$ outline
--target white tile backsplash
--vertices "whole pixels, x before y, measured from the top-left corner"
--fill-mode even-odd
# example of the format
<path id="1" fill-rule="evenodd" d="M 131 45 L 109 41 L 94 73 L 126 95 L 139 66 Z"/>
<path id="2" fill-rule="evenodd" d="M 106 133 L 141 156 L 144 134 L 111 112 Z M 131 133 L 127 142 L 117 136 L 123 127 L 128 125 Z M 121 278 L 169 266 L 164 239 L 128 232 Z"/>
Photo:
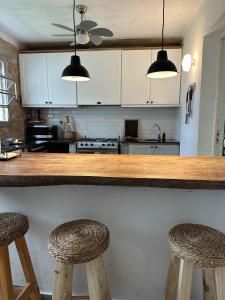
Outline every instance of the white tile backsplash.
<path id="1" fill-rule="evenodd" d="M 47 109 L 42 110 L 42 116 L 48 121 L 49 125 L 59 125 L 59 121 L 64 119 L 65 115 L 71 116 L 74 122 L 76 130 L 78 136 L 97 137 L 109 137 L 114 138 L 120 136 L 123 138 L 124 134 L 124 119 L 139 119 L 139 138 L 153 138 L 157 136 L 158 130 L 153 128 L 154 124 L 156 123 L 160 125 L 162 132 L 165 131 L 168 139 L 174 139 L 179 140 L 179 128 L 178 124 L 179 120 L 178 108 L 125 108 L 109 106 L 101 107 L 88 106 L 86 107 L 80 107 L 76 109 Z"/>

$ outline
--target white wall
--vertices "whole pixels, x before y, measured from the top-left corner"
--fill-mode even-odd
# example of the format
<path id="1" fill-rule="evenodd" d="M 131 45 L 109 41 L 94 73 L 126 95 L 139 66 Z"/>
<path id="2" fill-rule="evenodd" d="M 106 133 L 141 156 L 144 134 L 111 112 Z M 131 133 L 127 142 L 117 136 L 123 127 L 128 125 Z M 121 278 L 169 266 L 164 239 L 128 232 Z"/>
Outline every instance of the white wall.
<path id="1" fill-rule="evenodd" d="M 181 155 L 196 155 L 205 154 L 210 155 L 212 150 L 210 146 L 212 142 L 212 136 L 209 137 L 210 133 L 207 135 L 209 128 L 211 129 L 213 123 L 212 118 L 215 117 L 213 112 L 207 106 L 213 107 L 212 102 L 216 100 L 211 98 L 211 103 L 208 101 L 204 102 L 206 94 L 212 92 L 211 87 L 202 82 L 202 59 L 203 61 L 203 66 L 205 62 L 203 59 L 203 47 L 204 37 L 211 32 L 217 29 L 215 26 L 216 22 L 222 17 L 225 11 L 225 0 L 205 0 L 205 1 L 198 14 L 194 18 L 187 30 L 184 36 L 184 45 L 183 50 L 184 54 L 189 53 L 193 55 L 197 62 L 196 66 L 188 73 L 183 73 L 181 97 L 182 108 L 181 117 Z M 186 90 L 188 85 L 193 82 L 196 82 L 197 85 L 193 108 L 193 116 L 190 124 L 186 125 L 184 124 L 185 116 L 185 112 Z M 211 73 L 210 80 L 215 82 L 216 69 L 214 68 Z M 216 48 L 213 48 L 212 57 L 214 54 L 214 60 L 217 53 Z M 204 78 L 204 82 L 209 79 Z M 205 138 L 208 141 L 205 143 Z M 205 56 L 206 59 L 210 57 Z M 205 95 L 201 92 L 204 91 Z"/>
<path id="2" fill-rule="evenodd" d="M 163 189 L 127 187 L 65 186 L 53 186 L 51 187 L 21 188 L 1 188 L 0 197 L 0 211 L 17 211 L 26 214 L 30 221 L 30 229 L 27 235 L 28 245 L 40 286 L 42 292 L 51 293 L 54 261 L 48 256 L 47 247 L 48 235 L 53 228 L 61 223 L 78 218 L 89 218 L 101 221 L 108 226 L 111 234 L 110 246 L 105 255 L 106 266 L 113 298 L 135 300 L 157 300 L 162 299 L 169 260 L 169 250 L 167 240 L 167 233 L 172 226 L 178 223 L 185 222 L 202 223 L 219 229 L 225 232 L 225 191 L 189 190 Z M 80 266 L 75 268 L 74 287 L 74 293 L 84 295 L 87 291 L 83 268 Z M 12 246 L 11 255 L 15 284 L 23 284 L 18 258 Z M 195 286 L 192 299 L 196 300 L 203 299 L 200 295 L 202 289 L 199 270 L 196 282 L 195 276 L 193 281 Z"/>
<path id="3" fill-rule="evenodd" d="M 78 135 L 82 136 L 86 135 L 88 137 L 110 137 L 115 138 L 119 136 L 124 137 L 124 119 L 138 119 L 140 124 L 139 129 L 139 138 L 146 138 L 157 137 L 158 131 L 153 128 L 154 124 L 157 123 L 161 126 L 162 132 L 165 131 L 168 139 L 175 139 L 179 141 L 179 129 L 178 108 L 125 108 L 109 106 L 109 107 L 93 107 L 86 107 L 74 109 L 62 109 L 42 110 L 43 117 L 52 125 L 59 125 L 59 120 L 63 120 L 65 115 L 72 116 Z"/>

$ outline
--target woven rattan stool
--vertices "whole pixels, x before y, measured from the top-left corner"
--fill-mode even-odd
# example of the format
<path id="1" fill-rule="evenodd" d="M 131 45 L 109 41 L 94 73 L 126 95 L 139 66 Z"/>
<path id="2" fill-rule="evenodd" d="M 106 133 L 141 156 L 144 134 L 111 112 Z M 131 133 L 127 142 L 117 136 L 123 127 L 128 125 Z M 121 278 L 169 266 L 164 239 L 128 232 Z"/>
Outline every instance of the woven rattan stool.
<path id="1" fill-rule="evenodd" d="M 194 224 L 181 224 L 172 228 L 169 233 L 169 245 L 172 253 L 172 257 L 168 274 L 165 295 L 165 300 L 173 300 L 177 290 L 177 300 L 190 300 L 193 266 L 202 269 L 203 277 L 203 300 L 211 300 L 215 299 L 220 300 L 225 300 L 225 234 L 212 228 L 206 226 Z"/>
<path id="2" fill-rule="evenodd" d="M 30 297 L 34 300 L 41 300 L 41 298 L 38 286 L 32 264 L 26 243 L 24 236 L 28 230 L 29 226 L 28 220 L 26 216 L 16 213 L 0 213 L 0 300 L 13 300 L 15 296 L 17 300 L 25 300 L 30 298 Z M 12 242 L 15 242 L 21 263 L 27 283 L 25 288 L 19 289 L 13 289 L 12 279 L 9 254 L 8 247 Z"/>
<path id="3" fill-rule="evenodd" d="M 48 245 L 49 255 L 54 257 L 56 260 L 56 266 L 54 280 L 53 300 L 71 300 L 72 294 L 72 283 L 73 265 L 84 263 L 86 264 L 87 276 L 89 295 L 91 300 L 110 300 L 111 298 L 110 291 L 108 286 L 106 274 L 103 263 L 102 255 L 108 247 L 109 243 L 109 232 L 106 226 L 98 222 L 90 220 L 76 220 L 71 222 L 65 223 L 59 226 L 50 233 Z"/>

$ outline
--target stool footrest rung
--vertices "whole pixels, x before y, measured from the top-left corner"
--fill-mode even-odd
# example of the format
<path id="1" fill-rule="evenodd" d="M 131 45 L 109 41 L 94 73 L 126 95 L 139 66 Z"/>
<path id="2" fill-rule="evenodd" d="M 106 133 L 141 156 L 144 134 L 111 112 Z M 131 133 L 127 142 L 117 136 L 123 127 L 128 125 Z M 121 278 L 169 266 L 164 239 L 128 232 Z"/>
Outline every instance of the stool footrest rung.
<path id="1" fill-rule="evenodd" d="M 15 299 L 16 300 L 27 300 L 30 295 L 32 292 L 32 287 L 30 283 L 29 283 L 23 288 L 22 288 L 21 292 L 19 294 Z"/>

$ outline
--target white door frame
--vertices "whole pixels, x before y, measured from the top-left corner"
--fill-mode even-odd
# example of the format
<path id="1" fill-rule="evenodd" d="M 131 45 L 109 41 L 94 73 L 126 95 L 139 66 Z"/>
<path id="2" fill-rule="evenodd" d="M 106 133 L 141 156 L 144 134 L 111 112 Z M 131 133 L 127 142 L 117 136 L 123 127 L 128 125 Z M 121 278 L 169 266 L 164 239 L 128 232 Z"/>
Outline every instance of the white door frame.
<path id="1" fill-rule="evenodd" d="M 220 47 L 219 52 L 220 50 L 219 61 L 219 71 L 217 89 L 217 95 L 215 111 L 215 124 L 214 128 L 213 149 L 213 155 L 217 156 L 221 156 L 223 153 L 223 142 L 224 136 L 225 114 L 225 31 L 219 36 L 220 42 Z"/>

